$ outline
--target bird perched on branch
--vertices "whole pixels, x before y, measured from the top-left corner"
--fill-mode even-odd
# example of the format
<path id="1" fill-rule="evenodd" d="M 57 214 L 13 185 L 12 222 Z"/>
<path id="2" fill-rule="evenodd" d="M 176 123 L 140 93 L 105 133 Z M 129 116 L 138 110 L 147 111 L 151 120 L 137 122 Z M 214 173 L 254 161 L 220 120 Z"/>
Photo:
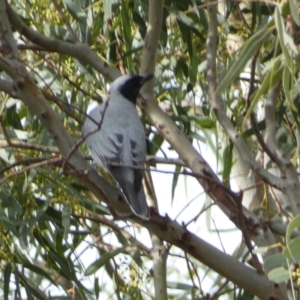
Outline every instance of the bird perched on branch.
<path id="1" fill-rule="evenodd" d="M 86 142 L 92 157 L 96 164 L 108 170 L 118 183 L 122 190 L 128 203 L 135 214 L 144 219 L 149 219 L 149 212 L 143 188 L 142 181 L 144 173 L 143 169 L 146 155 L 146 144 L 144 128 L 141 122 L 135 106 L 140 88 L 154 75 L 125 75 L 118 78 L 111 84 L 109 101 L 103 103 L 92 110 L 85 121 L 82 131 L 83 136 L 86 136 Z"/>

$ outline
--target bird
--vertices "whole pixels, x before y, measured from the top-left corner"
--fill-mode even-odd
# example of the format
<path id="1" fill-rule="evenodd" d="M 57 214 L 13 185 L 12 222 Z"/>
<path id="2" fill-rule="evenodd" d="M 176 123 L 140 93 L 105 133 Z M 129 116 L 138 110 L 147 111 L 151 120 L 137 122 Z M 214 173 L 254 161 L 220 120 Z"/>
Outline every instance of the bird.
<path id="1" fill-rule="evenodd" d="M 146 140 L 144 127 L 141 121 L 136 108 L 136 103 L 141 87 L 148 81 L 153 78 L 153 74 L 141 75 L 127 75 L 119 76 L 111 85 L 109 92 L 110 95 L 108 100 L 95 108 L 90 112 L 85 121 L 82 130 L 82 136 L 86 137 L 86 142 L 91 156 L 97 165 L 103 168 L 113 176 L 121 189 L 133 213 L 144 220 L 149 220 L 150 214 L 145 195 L 142 182 L 144 174 L 144 164 L 146 157 Z"/>

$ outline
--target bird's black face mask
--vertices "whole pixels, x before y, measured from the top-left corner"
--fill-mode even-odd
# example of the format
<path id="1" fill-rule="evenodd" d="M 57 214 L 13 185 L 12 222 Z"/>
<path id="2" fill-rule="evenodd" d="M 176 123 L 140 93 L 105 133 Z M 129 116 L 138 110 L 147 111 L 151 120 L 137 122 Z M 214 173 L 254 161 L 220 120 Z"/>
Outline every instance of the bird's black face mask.
<path id="1" fill-rule="evenodd" d="M 134 75 L 130 80 L 126 81 L 123 86 L 119 89 L 120 93 L 128 100 L 134 104 L 136 105 L 136 101 L 140 90 L 144 83 L 153 78 L 153 75 L 148 75 L 144 76 Z"/>

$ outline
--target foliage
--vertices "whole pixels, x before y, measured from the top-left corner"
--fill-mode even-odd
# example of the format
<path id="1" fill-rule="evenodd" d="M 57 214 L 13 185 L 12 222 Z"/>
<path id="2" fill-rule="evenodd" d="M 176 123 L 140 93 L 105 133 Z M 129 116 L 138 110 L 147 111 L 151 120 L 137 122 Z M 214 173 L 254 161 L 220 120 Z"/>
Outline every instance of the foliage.
<path id="1" fill-rule="evenodd" d="M 155 57 L 155 65 L 147 66 L 155 70 L 154 94 L 163 114 L 162 119 L 151 113 L 151 105 L 144 109 L 143 121 L 148 139 L 147 152 L 149 159 L 147 166 L 159 166 L 163 159 L 159 158 L 165 139 L 171 144 L 167 155 L 178 153 L 180 160 L 163 160 L 173 165 L 174 172 L 171 195 L 173 199 L 180 175 L 196 177 L 208 196 L 226 213 L 228 208 L 235 207 L 227 215 L 243 233 L 242 251 L 235 255 L 237 265 L 250 269 L 245 261 L 259 271 L 250 240 L 261 250 L 265 271 L 271 280 L 281 284 L 290 280 L 288 293 L 284 284 L 280 286 L 284 299 L 293 292 L 293 297 L 298 298 L 299 228 L 299 214 L 299 132 L 299 10 L 297 1 L 291 0 L 283 6 L 272 2 L 218 3 L 217 34 L 218 43 L 215 57 L 211 40 L 211 9 L 216 3 L 196 0 L 176 1 L 165 0 L 162 11 L 162 26 L 153 28 L 159 38 L 157 45 L 148 45 L 149 16 L 159 0 L 105 0 L 101 1 L 77 0 L 50 1 L 18 0 L 10 4 L 0 1 L 0 5 L 11 7 L 13 12 L 6 11 L 20 55 L 18 62 L 24 64 L 37 89 L 50 105 L 73 141 L 79 141 L 70 153 L 78 148 L 83 154 L 88 152 L 80 137 L 82 125 L 91 100 L 101 102 L 107 98 L 107 86 L 120 73 L 139 73 L 142 68 L 144 51 L 148 47 Z M 2 130 L 0 145 L 0 287 L 2 299 L 60 299 L 68 294 L 70 299 L 159 299 L 156 293 L 155 256 L 145 240 L 148 228 L 152 238 L 155 234 L 163 241 L 159 252 L 165 261 L 175 247 L 175 261 L 185 262 L 185 271 L 171 264 L 166 265 L 171 270 L 165 277 L 169 299 L 254 299 L 255 293 L 246 283 L 235 282 L 234 275 L 227 274 L 226 264 L 217 269 L 195 254 L 193 249 L 185 249 L 184 234 L 164 235 L 162 224 L 172 224 L 167 217 L 157 216 L 147 224 L 133 219 L 115 220 L 106 201 L 93 193 L 78 169 L 70 167 L 65 155 L 38 113 L 15 91 L 20 73 L 6 70 L 9 49 L 4 48 L 6 36 L 1 33 L 0 125 Z M 190 150 L 197 145 L 208 145 L 218 161 L 222 181 L 207 167 L 211 162 L 196 170 L 196 164 L 205 160 Z M 178 145 L 175 137 L 160 129 L 159 125 L 169 121 L 169 117 L 186 139 L 186 143 Z M 198 222 L 198 217 L 210 209 L 211 203 L 199 203 L 195 219 L 186 220 L 180 230 L 188 229 L 197 237 L 190 224 Z M 245 218 L 236 193 L 230 189 L 235 184 L 241 189 L 245 208 L 253 219 Z M 216 86 L 207 74 L 211 71 L 210 54 L 216 62 Z M 212 278 L 213 290 L 201 285 L 207 273 Z M 24 22 L 23 29 L 12 17 L 14 13 Z M 261 232 L 267 232 L 267 227 L 273 235 L 266 241 Z M 225 196 L 235 200 L 229 205 L 222 203 Z M 32 39 L 25 26 L 40 36 Z"/>

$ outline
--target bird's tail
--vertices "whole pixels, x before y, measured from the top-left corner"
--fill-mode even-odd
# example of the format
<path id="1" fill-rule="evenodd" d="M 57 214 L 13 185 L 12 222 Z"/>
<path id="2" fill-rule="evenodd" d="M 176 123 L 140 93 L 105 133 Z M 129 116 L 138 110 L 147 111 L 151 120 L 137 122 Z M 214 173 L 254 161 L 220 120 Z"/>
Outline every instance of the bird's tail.
<path id="1" fill-rule="evenodd" d="M 145 220 L 149 220 L 150 216 L 150 212 L 147 203 L 145 195 L 142 184 L 141 185 L 139 189 L 140 190 L 137 190 L 132 182 L 126 178 L 126 173 L 124 173 L 120 172 L 120 168 L 111 168 L 110 171 L 113 176 L 119 184 L 121 188 L 130 207 L 134 214 Z"/>
<path id="2" fill-rule="evenodd" d="M 134 186 L 131 184 L 126 184 L 126 187 L 123 188 L 121 185 L 121 187 L 132 210 L 136 215 L 145 220 L 149 220 L 150 216 L 149 207 L 148 207 L 144 191 L 142 185 L 139 191 L 135 191 Z"/>
<path id="3" fill-rule="evenodd" d="M 143 186 L 141 186 L 140 190 L 136 193 L 137 196 L 137 200 L 138 204 L 135 209 L 139 212 L 139 214 L 143 219 L 147 219 L 147 221 L 150 217 L 149 207 L 148 207 L 145 195 L 143 188 Z"/>

